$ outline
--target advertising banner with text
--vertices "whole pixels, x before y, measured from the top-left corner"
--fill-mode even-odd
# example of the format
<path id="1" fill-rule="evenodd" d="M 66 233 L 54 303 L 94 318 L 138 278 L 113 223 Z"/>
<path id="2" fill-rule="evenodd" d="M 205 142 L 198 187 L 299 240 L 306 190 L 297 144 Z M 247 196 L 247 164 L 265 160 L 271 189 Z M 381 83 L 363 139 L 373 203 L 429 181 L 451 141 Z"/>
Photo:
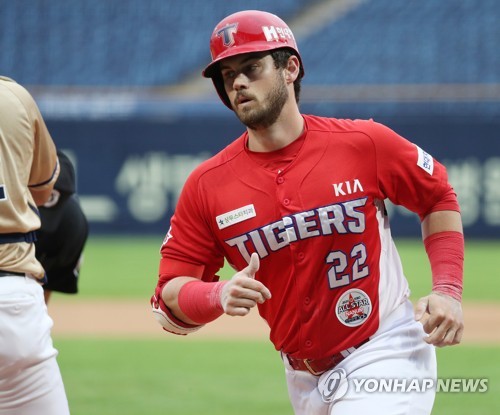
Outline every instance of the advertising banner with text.
<path id="1" fill-rule="evenodd" d="M 57 146 L 71 157 L 76 166 L 78 192 L 93 234 L 165 234 L 184 182 L 191 171 L 200 163 L 220 150 L 243 132 L 243 127 L 230 112 L 227 116 L 205 117 L 184 116 L 170 119 L 60 120 L 48 119 L 47 124 Z M 466 236 L 492 238 L 500 236 L 500 121 L 456 118 L 426 118 L 416 117 L 392 119 L 377 119 L 417 145 L 447 166 L 450 180 L 459 197 Z M 398 236 L 418 237 L 420 233 L 419 221 L 416 215 L 404 209 L 388 203 L 393 235 Z"/>

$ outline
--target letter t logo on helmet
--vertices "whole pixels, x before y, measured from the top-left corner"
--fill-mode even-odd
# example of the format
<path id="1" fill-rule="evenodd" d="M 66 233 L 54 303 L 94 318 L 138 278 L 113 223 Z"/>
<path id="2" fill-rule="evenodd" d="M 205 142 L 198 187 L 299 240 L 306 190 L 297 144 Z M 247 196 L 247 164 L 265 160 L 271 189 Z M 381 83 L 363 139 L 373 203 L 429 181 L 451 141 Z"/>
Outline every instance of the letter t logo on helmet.
<path id="1" fill-rule="evenodd" d="M 291 30 L 285 22 L 277 16 L 267 12 L 255 10 L 248 10 L 235 13 L 224 18 L 214 29 L 210 40 L 210 47 L 212 62 L 206 67 L 202 73 L 204 77 L 211 78 L 221 99 L 226 106 L 232 109 L 223 84 L 218 67 L 218 63 L 225 58 L 247 53 L 269 51 L 284 48 L 289 49 L 300 60 L 300 77 L 303 77 L 304 73 L 302 62 L 295 39 Z"/>
<path id="2" fill-rule="evenodd" d="M 237 23 L 229 25 L 228 25 L 220 29 L 215 33 L 217 37 L 222 37 L 223 41 L 223 45 L 226 47 L 232 46 L 235 42 L 234 35 L 237 31 Z"/>

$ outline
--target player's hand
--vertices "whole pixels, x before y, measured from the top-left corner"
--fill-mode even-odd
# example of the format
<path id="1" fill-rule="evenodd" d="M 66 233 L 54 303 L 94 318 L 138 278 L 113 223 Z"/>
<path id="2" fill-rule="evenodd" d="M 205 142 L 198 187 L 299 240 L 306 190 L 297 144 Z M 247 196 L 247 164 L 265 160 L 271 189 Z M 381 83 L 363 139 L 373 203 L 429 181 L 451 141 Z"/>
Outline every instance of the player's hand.
<path id="1" fill-rule="evenodd" d="M 260 281 L 255 280 L 255 273 L 259 270 L 260 262 L 257 253 L 252 253 L 248 266 L 234 275 L 230 281 L 223 287 L 221 294 L 221 303 L 225 313 L 232 316 L 244 316 L 248 314 L 251 308 L 255 307 L 258 303 L 261 304 L 272 297 L 268 288 L 263 285 Z"/>
<path id="2" fill-rule="evenodd" d="M 415 320 L 420 321 L 423 325 L 424 331 L 430 335 L 424 339 L 427 343 L 440 347 L 458 344 L 462 338 L 464 328 L 463 319 L 462 308 L 459 301 L 447 295 L 435 292 L 431 292 L 431 294 L 420 299 L 417 304 L 415 310 Z"/>

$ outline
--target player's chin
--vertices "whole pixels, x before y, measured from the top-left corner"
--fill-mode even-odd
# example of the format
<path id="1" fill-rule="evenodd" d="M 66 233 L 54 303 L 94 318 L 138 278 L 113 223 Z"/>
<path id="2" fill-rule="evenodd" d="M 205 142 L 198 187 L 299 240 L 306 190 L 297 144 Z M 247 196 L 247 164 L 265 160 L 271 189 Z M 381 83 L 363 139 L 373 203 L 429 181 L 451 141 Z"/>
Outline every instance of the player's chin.
<path id="1" fill-rule="evenodd" d="M 235 112 L 240 120 L 245 123 L 250 116 L 252 110 L 251 106 L 242 104 L 238 104 L 234 109 Z"/>

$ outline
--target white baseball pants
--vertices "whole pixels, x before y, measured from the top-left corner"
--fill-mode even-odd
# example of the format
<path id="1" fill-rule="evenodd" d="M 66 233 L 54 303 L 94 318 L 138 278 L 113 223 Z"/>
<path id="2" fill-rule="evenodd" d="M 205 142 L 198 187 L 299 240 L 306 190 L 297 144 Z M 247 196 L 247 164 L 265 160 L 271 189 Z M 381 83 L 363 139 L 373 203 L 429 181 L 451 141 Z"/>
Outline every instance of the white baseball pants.
<path id="1" fill-rule="evenodd" d="M 286 379 L 291 402 L 296 415 L 347 415 L 368 413 L 372 415 L 427 415 L 431 413 L 435 395 L 435 388 L 437 373 L 437 367 L 434 346 L 428 345 L 423 339 L 426 335 L 420 323 L 414 320 L 413 306 L 410 301 L 406 301 L 395 310 L 381 325 L 370 341 L 356 350 L 333 369 L 318 377 L 304 371 L 296 371 L 292 369 L 284 356 Z"/>
<path id="2" fill-rule="evenodd" d="M 0 280 L 0 415 L 38 415 L 42 414 L 59 415 L 69 415 L 69 411 L 67 399 L 59 368 L 56 361 L 57 351 L 53 346 L 50 333 L 53 323 L 47 312 L 47 308 L 44 301 L 43 290 L 39 283 L 29 277 L 13 276 L 2 276 Z"/>

